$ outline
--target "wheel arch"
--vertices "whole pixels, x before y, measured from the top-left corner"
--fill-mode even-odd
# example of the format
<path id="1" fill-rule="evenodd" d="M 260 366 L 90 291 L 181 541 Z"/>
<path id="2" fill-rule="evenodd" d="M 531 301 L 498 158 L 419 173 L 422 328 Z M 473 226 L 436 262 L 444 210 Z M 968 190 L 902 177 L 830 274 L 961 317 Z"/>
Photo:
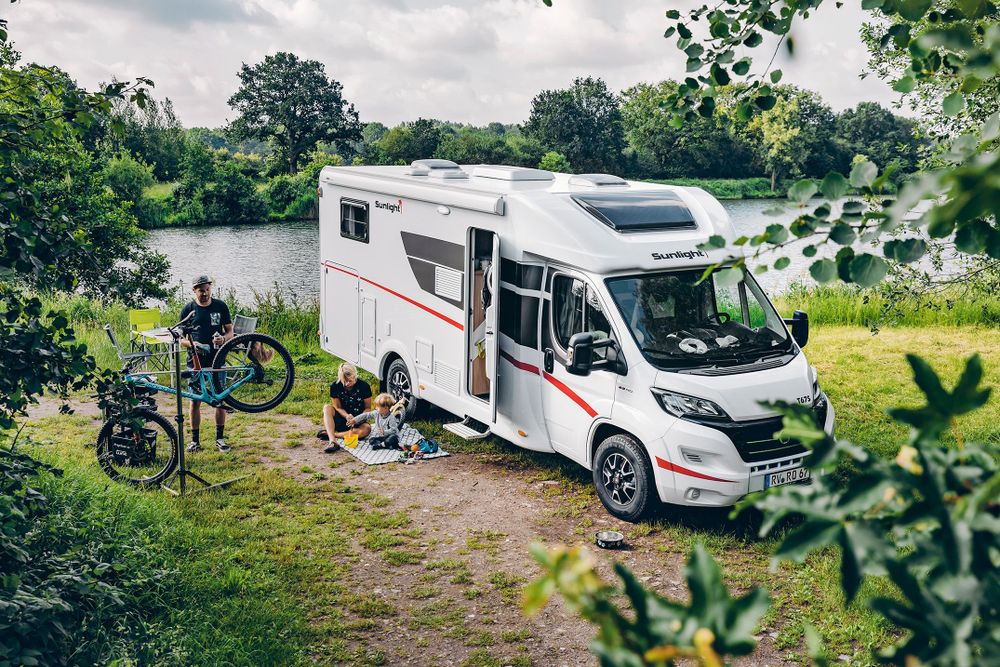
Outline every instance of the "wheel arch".
<path id="1" fill-rule="evenodd" d="M 598 448 L 603 441 L 609 437 L 618 434 L 629 436 L 639 444 L 642 451 L 646 457 L 648 463 L 652 466 L 652 462 L 645 445 L 642 440 L 633 433 L 609 421 L 598 422 L 592 430 L 591 435 L 588 452 L 588 467 L 593 470 L 594 459 Z"/>
<path id="2" fill-rule="evenodd" d="M 420 398 L 420 385 L 415 366 L 412 360 L 404 347 L 395 340 L 386 344 L 383 348 L 382 355 L 378 364 L 377 372 L 380 385 L 384 384 L 389 365 L 396 359 L 400 359 L 406 366 L 411 379 L 412 385 L 411 391 L 414 397 Z"/>

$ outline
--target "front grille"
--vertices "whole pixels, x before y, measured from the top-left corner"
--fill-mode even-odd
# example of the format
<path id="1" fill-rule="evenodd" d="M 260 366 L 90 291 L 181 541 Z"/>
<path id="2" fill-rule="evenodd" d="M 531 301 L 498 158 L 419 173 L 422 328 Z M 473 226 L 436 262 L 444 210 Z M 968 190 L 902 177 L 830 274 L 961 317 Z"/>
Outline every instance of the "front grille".
<path id="1" fill-rule="evenodd" d="M 720 431 L 730 438 L 743 461 L 747 463 L 755 463 L 799 455 L 803 455 L 810 450 L 795 439 L 779 440 L 773 436 L 783 428 L 783 418 L 779 416 L 759 420 L 719 423 L 706 420 L 696 420 L 701 424 Z M 814 409 L 821 428 L 825 424 L 828 408 L 827 400 L 823 396 Z"/>

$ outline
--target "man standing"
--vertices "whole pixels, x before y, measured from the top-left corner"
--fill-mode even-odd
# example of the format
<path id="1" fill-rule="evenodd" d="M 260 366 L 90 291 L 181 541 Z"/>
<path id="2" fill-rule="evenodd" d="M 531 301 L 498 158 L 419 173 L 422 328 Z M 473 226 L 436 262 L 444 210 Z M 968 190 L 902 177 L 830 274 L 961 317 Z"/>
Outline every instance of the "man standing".
<path id="1" fill-rule="evenodd" d="M 212 297 L 212 279 L 206 275 L 199 275 L 192 283 L 194 299 L 184 306 L 180 314 L 181 320 L 194 313 L 191 323 L 193 328 L 192 335 L 195 349 L 188 352 L 188 368 L 194 368 L 195 354 L 202 368 L 211 368 L 214 355 L 218 348 L 233 337 L 233 324 L 228 306 L 221 300 Z M 192 401 L 190 414 L 192 437 L 186 451 L 192 452 L 201 450 L 199 432 L 201 420 L 200 401 Z M 223 452 L 231 450 L 224 440 L 224 429 L 227 411 L 221 406 L 215 408 L 216 438 L 216 447 Z M 201 394 L 200 381 L 192 379 L 190 386 L 191 392 Z M 186 339 L 182 339 L 182 346 L 191 347 Z"/>

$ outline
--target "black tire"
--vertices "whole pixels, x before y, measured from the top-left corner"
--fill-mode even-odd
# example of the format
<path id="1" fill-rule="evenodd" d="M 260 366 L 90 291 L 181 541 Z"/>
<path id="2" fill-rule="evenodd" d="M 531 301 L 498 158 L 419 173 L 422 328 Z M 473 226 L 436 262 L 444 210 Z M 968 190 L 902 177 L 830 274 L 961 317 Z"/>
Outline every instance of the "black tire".
<path id="1" fill-rule="evenodd" d="M 396 358 L 388 366 L 382 385 L 382 391 L 390 394 L 397 401 L 405 397 L 408 401 L 403 420 L 408 421 L 413 418 L 417 411 L 417 401 L 412 392 L 412 380 L 405 362 L 401 358 Z"/>
<path id="2" fill-rule="evenodd" d="M 99 433 L 96 445 L 97 458 L 101 467 L 111 479 L 143 487 L 157 486 L 172 473 L 177 464 L 177 433 L 172 423 L 165 417 L 157 412 L 143 408 L 133 410 L 129 418 L 114 418 L 105 422 Z M 137 462 L 121 457 L 114 438 L 125 438 L 136 433 L 136 426 L 151 434 L 155 433 L 153 453 L 147 460 Z M 149 443 L 145 439 L 141 442 L 136 435 L 132 441 L 135 445 L 144 447 Z M 149 449 L 144 449 L 145 453 L 149 454 Z"/>
<path id="3" fill-rule="evenodd" d="M 655 498 L 653 473 L 646 455 L 641 444 L 631 436 L 624 434 L 615 434 L 602 441 L 596 450 L 592 474 L 598 496 L 605 507 L 612 515 L 629 522 L 636 522 L 648 515 L 652 508 Z"/>
<path id="4" fill-rule="evenodd" d="M 269 410 L 280 404 L 291 391 L 294 381 L 294 366 L 291 356 L 283 345 L 271 336 L 259 333 L 248 333 L 236 336 L 228 341 L 218 350 L 213 361 L 212 381 L 216 392 L 220 394 L 233 384 L 251 374 L 251 379 L 242 383 L 222 401 L 236 410 L 251 413 L 257 413 Z M 261 351 L 272 354 L 266 361 L 262 361 Z"/>

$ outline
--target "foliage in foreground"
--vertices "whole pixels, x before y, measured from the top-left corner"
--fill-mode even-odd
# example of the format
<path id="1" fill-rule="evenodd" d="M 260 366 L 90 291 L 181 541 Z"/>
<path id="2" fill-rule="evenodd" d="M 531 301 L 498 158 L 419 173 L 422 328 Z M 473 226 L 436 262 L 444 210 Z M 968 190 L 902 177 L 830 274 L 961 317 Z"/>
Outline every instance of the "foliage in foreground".
<path id="1" fill-rule="evenodd" d="M 911 428 L 910 444 L 901 449 L 895 461 L 882 460 L 865 449 L 829 436 L 817 425 L 812 409 L 795 404 L 772 405 L 786 417 L 780 437 L 795 438 L 812 448 L 804 463 L 813 473 L 812 484 L 785 486 L 744 502 L 765 512 L 761 533 L 765 537 L 791 517 L 800 521 L 782 537 L 773 559 L 801 562 L 815 550 L 838 546 L 841 556 L 841 584 L 847 606 L 853 601 L 865 576 L 886 576 L 899 595 L 868 600 L 867 604 L 904 633 L 898 644 L 876 657 L 881 661 L 897 664 L 952 665 L 970 667 L 1000 653 L 1000 471 L 994 451 L 983 445 L 963 442 L 955 418 L 985 406 L 991 390 L 980 388 L 983 369 L 978 355 L 969 359 L 955 387 L 949 392 L 927 363 L 913 355 L 907 357 L 927 404 L 916 408 L 894 408 L 889 415 Z M 744 655 L 754 648 L 743 643 L 764 608 L 749 621 L 751 627 L 743 631 L 747 608 L 767 607 L 765 601 L 734 601 L 718 592 L 710 614 L 703 615 L 702 588 L 715 586 L 717 573 L 696 553 L 687 569 L 693 604 L 687 609 L 659 600 L 640 586 L 620 564 L 615 567 L 636 610 L 635 623 L 626 622 L 610 600 L 612 590 L 597 581 L 590 563 L 561 549 L 536 555 L 545 572 L 531 587 L 530 609 L 557 589 L 583 617 L 601 626 L 593 649 L 604 665 L 673 664 L 674 657 L 697 656 L 707 665 L 721 664 L 717 656 Z M 712 631 L 711 651 L 698 644 L 696 631 L 680 633 L 693 620 Z M 843 486 L 833 469 L 846 457 L 858 470 Z M 941 437 L 952 430 L 958 443 L 954 448 L 942 445 Z M 642 614 L 637 603 L 671 610 Z M 660 653 L 650 652 L 650 643 L 673 647 Z"/>
<path id="2" fill-rule="evenodd" d="M 645 588 L 629 569 L 617 562 L 614 567 L 623 584 L 623 590 L 619 591 L 603 582 L 594 570 L 594 562 L 586 551 L 577 546 L 571 549 L 560 547 L 547 550 L 539 545 L 532 545 L 532 554 L 546 573 L 525 589 L 524 608 L 529 615 L 539 612 L 557 591 L 563 596 L 571 609 L 599 627 L 599 634 L 590 647 L 604 665 L 634 666 L 648 664 L 672 664 L 676 659 L 692 658 L 709 667 L 720 666 L 724 655 L 746 655 L 751 653 L 756 643 L 752 636 L 753 630 L 769 605 L 767 593 L 758 587 L 740 598 L 731 598 L 723 582 L 720 567 L 699 543 L 691 553 L 684 571 L 692 599 L 687 606 L 669 600 Z M 632 608 L 632 614 L 623 614 L 613 600 L 619 592 L 624 592 Z"/>
<path id="3" fill-rule="evenodd" d="M 140 553 L 134 570 L 108 556 L 115 547 L 102 541 L 102 526 L 84 522 L 74 523 L 52 512 L 47 497 L 31 485 L 32 479 L 44 471 L 56 474 L 60 472 L 13 450 L 0 448 L 0 598 L 0 665 L 50 665 L 65 664 L 69 655 L 75 664 L 96 664 L 110 656 L 112 644 L 126 640 L 132 632 L 126 628 L 126 601 L 129 597 L 120 582 L 131 580 L 133 585 L 161 578 L 165 572 L 151 570 Z"/>

